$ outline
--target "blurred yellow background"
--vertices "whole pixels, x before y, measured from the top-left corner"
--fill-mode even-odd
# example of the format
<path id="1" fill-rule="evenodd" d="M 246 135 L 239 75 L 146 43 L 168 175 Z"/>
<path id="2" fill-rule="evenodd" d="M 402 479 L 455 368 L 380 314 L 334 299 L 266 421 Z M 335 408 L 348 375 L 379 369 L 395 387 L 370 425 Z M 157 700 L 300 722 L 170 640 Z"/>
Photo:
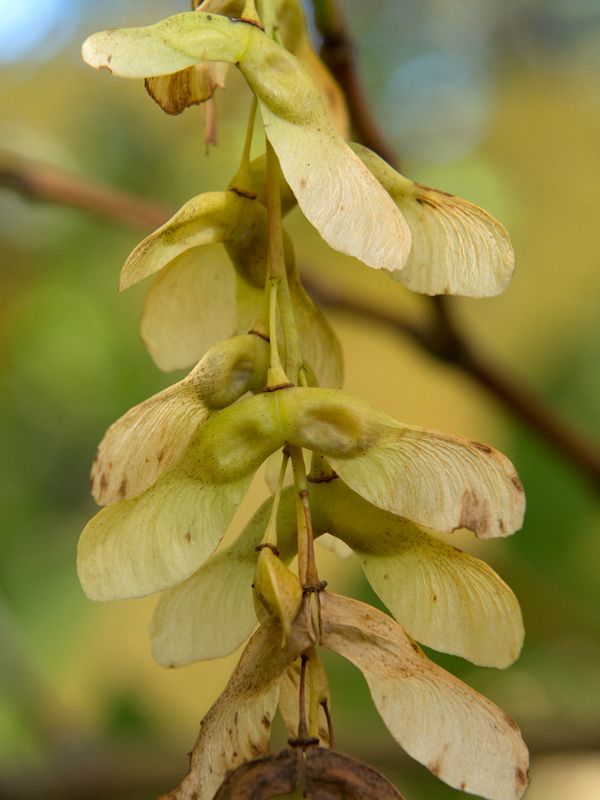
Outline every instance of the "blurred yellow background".
<path id="1" fill-rule="evenodd" d="M 87 489 L 89 466 L 105 428 L 128 408 L 180 377 L 158 373 L 139 340 L 138 319 L 145 286 L 117 295 L 117 272 L 141 233 L 77 211 L 28 202 L 0 186 L 1 310 L 0 322 L 2 451 L 0 567 L 0 798 L 149 798 L 171 787 L 183 773 L 199 720 L 225 683 L 234 658 L 167 672 L 151 660 L 146 630 L 156 598 L 103 605 L 90 603 L 80 591 L 75 570 L 76 539 L 95 509 Z M 472 341 L 513 376 L 528 383 L 581 430 L 597 436 L 600 419 L 600 225 L 600 7 L 589 0 L 515 0 L 500 4 L 485 0 L 382 0 L 376 3 L 342 2 L 358 46 L 357 57 L 371 104 L 408 177 L 475 200 L 505 223 L 515 244 L 518 270 L 509 291 L 496 299 L 454 301 L 458 320 Z M 488 441 L 510 455 L 521 475 L 529 498 L 526 526 L 509 541 L 482 543 L 460 534 L 459 545 L 489 560 L 520 597 L 529 636 L 521 660 L 506 673 L 475 668 L 456 658 L 432 656 L 516 717 L 533 752 L 530 800 L 596 800 L 600 795 L 600 548 L 598 497 L 583 477 L 464 374 L 436 362 L 409 341 L 339 313 L 331 317 L 346 355 L 346 387 L 403 421 Z M 186 8 L 182 0 L 92 4 L 81 0 L 30 0 L 0 6 L 0 144 L 2 162 L 15 153 L 47 162 L 175 208 L 200 191 L 224 188 L 237 167 L 250 95 L 236 74 L 217 100 L 219 145 L 206 156 L 199 108 L 171 119 L 149 100 L 141 85 L 93 72 L 79 61 L 79 41 L 98 28 L 149 23 Z M 374 712 L 361 677 L 337 659 L 331 661 L 336 726 L 340 748 L 380 765 L 410 800 L 461 798 L 400 753 Z M 386 278 L 327 248 L 296 210 L 288 222 L 305 272 L 361 294 L 386 309 L 420 318 L 429 312 L 425 302 Z M 321 572 L 336 587 L 375 603 L 355 561 L 342 562 L 320 549 Z M 260 475 L 236 519 L 238 528 L 267 493 Z"/>

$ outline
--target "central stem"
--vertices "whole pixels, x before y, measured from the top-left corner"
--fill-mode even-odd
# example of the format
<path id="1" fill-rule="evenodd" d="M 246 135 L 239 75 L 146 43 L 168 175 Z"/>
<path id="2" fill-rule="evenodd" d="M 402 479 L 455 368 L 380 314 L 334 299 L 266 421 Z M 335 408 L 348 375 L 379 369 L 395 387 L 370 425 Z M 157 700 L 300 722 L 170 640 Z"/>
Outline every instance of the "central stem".
<path id="1" fill-rule="evenodd" d="M 279 162 L 273 149 L 267 139 L 266 147 L 267 163 L 267 184 L 266 188 L 268 221 L 268 279 L 277 282 L 277 301 L 282 323 L 286 349 L 286 371 L 293 385 L 298 383 L 301 361 L 298 336 L 287 276 L 282 223 L 280 189 L 280 171 Z"/>
<path id="2" fill-rule="evenodd" d="M 301 447 L 288 446 L 293 470 L 296 493 L 296 506 L 298 545 L 298 574 L 300 582 L 305 590 L 318 591 L 320 585 L 314 550 L 314 539 L 312 521 L 309 503 L 309 494 L 307 476 Z"/>

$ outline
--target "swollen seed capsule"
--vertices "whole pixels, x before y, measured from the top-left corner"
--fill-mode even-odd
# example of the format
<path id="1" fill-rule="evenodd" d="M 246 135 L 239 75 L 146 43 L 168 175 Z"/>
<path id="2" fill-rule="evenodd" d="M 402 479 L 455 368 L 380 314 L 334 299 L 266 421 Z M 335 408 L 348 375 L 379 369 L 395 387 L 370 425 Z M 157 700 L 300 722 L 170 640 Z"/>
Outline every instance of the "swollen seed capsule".
<path id="1" fill-rule="evenodd" d="M 370 404 L 356 399 L 340 390 L 313 388 L 286 388 L 279 391 L 257 395 L 213 414 L 200 431 L 188 454 L 193 472 L 201 470 L 203 478 L 209 482 L 224 482 L 234 480 L 257 469 L 269 455 L 287 443 L 321 453 L 332 458 L 350 458 L 362 455 L 394 425 L 393 420 L 375 410 Z"/>
<path id="2" fill-rule="evenodd" d="M 257 562 L 253 585 L 255 609 L 260 622 L 264 624 L 274 616 L 280 621 L 285 636 L 289 631 L 292 623 L 300 609 L 303 594 L 302 589 L 297 577 L 291 572 L 269 547 L 265 546 L 261 551 Z"/>
<path id="3" fill-rule="evenodd" d="M 238 221 L 227 240 L 224 242 L 227 252 L 240 276 L 253 285 L 260 288 L 264 287 L 268 244 L 267 212 L 264 206 L 256 199 L 241 198 L 242 211 Z"/>
<path id="4" fill-rule="evenodd" d="M 279 397 L 285 392 L 274 392 L 254 396 L 214 413 L 200 431 L 191 446 L 186 459 L 195 474 L 201 474 L 203 480 L 212 483 L 228 482 L 248 474 L 257 469 L 269 455 L 281 447 L 288 440 L 290 429 L 283 424 L 279 410 Z"/>
<path id="5" fill-rule="evenodd" d="M 265 385 L 269 361 L 269 350 L 268 343 L 256 334 L 248 334 L 228 339 L 212 347 L 205 355 L 194 371 L 192 377 L 193 386 L 203 404 L 210 409 L 220 409 L 232 404 L 248 391 L 260 391 Z"/>
<path id="6" fill-rule="evenodd" d="M 369 404 L 339 390 L 328 389 L 298 388 L 285 393 L 281 402 L 282 415 L 289 417 L 292 430 L 290 443 L 333 457 L 350 457 L 359 455 L 367 451 L 389 426 L 392 421 Z"/>

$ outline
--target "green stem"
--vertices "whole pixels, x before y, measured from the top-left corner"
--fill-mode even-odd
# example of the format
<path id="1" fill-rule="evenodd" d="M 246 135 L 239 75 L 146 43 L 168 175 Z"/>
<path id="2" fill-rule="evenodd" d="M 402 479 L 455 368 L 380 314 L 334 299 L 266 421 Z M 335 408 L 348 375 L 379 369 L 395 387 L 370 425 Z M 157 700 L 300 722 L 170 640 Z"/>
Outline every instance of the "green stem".
<path id="1" fill-rule="evenodd" d="M 262 540 L 262 544 L 277 546 L 277 520 L 281 496 L 282 491 L 289 458 L 288 452 L 284 450 L 279 474 L 277 487 L 273 498 L 273 502 L 265 533 Z"/>
<path id="2" fill-rule="evenodd" d="M 273 149 L 267 139 L 266 145 L 267 161 L 267 184 L 266 188 L 267 202 L 269 246 L 268 253 L 268 277 L 279 279 L 278 296 L 286 347 L 286 370 L 293 383 L 297 384 L 301 361 L 300 347 L 287 276 L 282 223 L 280 189 L 280 171 L 279 162 Z"/>
<path id="3" fill-rule="evenodd" d="M 280 277 L 269 277 L 269 331 L 270 353 L 270 362 L 267 377 L 267 384 L 266 389 L 271 391 L 292 385 L 282 365 L 280 358 L 278 342 L 278 291 L 281 281 Z"/>
<path id="4" fill-rule="evenodd" d="M 242 11 L 241 18 L 245 20 L 252 20 L 260 23 L 260 18 L 256 8 L 255 0 L 246 0 Z"/>
<path id="5" fill-rule="evenodd" d="M 272 0 L 260 0 L 260 16 L 262 25 L 267 36 L 277 42 L 279 41 L 277 30 L 277 19 L 274 6 Z"/>
<path id="6" fill-rule="evenodd" d="M 306 716 L 306 676 L 308 657 L 306 654 L 301 654 L 301 665 L 299 687 L 299 715 L 298 738 L 301 739 L 306 738 L 308 731 Z"/>
<path id="7" fill-rule="evenodd" d="M 319 579 L 314 551 L 314 539 L 312 521 L 309 502 L 309 493 L 307 476 L 301 447 L 288 446 L 292 464 L 296 494 L 297 533 L 298 537 L 298 572 L 300 581 L 304 589 L 316 591 L 319 584 Z"/>
<path id="8" fill-rule="evenodd" d="M 244 195 L 256 196 L 253 190 L 250 166 L 250 157 L 254 131 L 257 107 L 257 99 L 253 94 L 250 108 L 245 137 L 240 164 L 240 166 L 231 184 L 232 188 Z"/>

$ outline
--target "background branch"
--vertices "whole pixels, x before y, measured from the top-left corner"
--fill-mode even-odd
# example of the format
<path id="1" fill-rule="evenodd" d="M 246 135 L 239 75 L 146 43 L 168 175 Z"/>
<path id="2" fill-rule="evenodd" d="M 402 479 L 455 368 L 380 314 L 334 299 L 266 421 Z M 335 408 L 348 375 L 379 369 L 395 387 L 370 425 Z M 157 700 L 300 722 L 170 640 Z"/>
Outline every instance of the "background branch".
<path id="1" fill-rule="evenodd" d="M 364 89 L 355 64 L 354 45 L 348 31 L 344 17 L 335 0 L 313 0 L 313 4 L 316 26 L 322 38 L 320 56 L 338 82 L 345 95 L 355 139 L 377 153 L 389 163 L 398 166 L 397 155 L 388 143 L 371 113 Z"/>
<path id="2" fill-rule="evenodd" d="M 515 417 L 525 423 L 592 482 L 595 487 L 600 488 L 600 454 L 568 421 L 553 410 L 531 389 L 520 383 L 490 361 L 489 357 L 475 350 L 461 331 L 448 306 L 447 298 L 431 298 L 431 317 L 424 321 L 410 320 L 372 305 L 360 297 L 345 293 L 338 288 L 304 272 L 303 277 L 306 288 L 316 301 L 334 311 L 345 313 L 379 324 L 411 339 L 429 354 L 446 363 L 459 367 L 497 400 Z M 0 184 L 16 190 L 29 200 L 46 201 L 84 210 L 124 224 L 147 230 L 161 226 L 173 212 L 162 206 L 113 188 L 76 177 L 58 168 L 3 154 L 0 158 Z"/>
<path id="3" fill-rule="evenodd" d="M 26 199 L 32 201 L 46 201 L 90 212 L 108 219 L 147 230 L 161 225 L 171 215 L 169 209 L 146 201 L 120 190 L 74 176 L 59 168 L 21 157 L 15 154 L 4 152 L 0 154 L 0 184 L 12 188 Z"/>

